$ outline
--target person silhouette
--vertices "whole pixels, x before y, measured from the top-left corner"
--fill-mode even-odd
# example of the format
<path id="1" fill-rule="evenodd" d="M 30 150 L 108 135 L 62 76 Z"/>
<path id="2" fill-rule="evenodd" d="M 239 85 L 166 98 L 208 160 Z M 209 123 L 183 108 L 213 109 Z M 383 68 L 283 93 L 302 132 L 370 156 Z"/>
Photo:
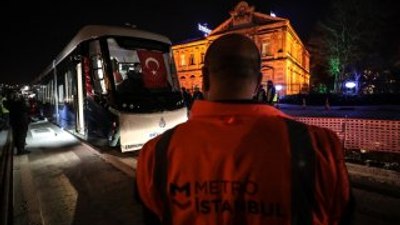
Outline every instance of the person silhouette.
<path id="1" fill-rule="evenodd" d="M 12 92 L 7 99 L 5 103 L 6 107 L 10 110 L 10 125 L 12 129 L 14 145 L 17 149 L 17 155 L 27 153 L 31 152 L 25 149 L 26 139 L 28 129 L 29 121 L 29 108 L 25 100 L 21 94 L 17 92 Z"/>
<path id="2" fill-rule="evenodd" d="M 246 36 L 238 34 L 228 34 L 219 37 L 207 48 L 203 70 L 203 84 L 204 100 L 198 100 L 193 103 L 189 120 L 167 131 L 146 143 L 140 152 L 137 163 L 136 178 L 138 196 L 143 204 L 146 220 L 151 224 L 168 224 L 172 225 L 201 224 L 217 225 L 244 224 L 294 224 L 327 225 L 348 224 L 346 220 L 352 211 L 350 183 L 345 163 L 343 146 L 334 131 L 298 122 L 272 106 L 255 102 L 253 97 L 262 80 L 260 52 L 254 41 Z"/>

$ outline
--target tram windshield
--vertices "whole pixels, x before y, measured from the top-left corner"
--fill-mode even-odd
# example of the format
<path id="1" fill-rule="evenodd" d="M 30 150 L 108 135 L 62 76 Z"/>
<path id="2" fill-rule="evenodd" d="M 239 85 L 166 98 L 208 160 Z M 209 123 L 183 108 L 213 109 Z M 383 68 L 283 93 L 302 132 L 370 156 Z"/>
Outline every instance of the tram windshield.
<path id="1" fill-rule="evenodd" d="M 157 111 L 181 107 L 181 98 L 172 59 L 170 55 L 170 46 L 160 42 L 134 38 L 124 38 L 116 37 L 107 39 L 112 67 L 116 95 L 119 101 L 122 110 L 135 111 Z"/>

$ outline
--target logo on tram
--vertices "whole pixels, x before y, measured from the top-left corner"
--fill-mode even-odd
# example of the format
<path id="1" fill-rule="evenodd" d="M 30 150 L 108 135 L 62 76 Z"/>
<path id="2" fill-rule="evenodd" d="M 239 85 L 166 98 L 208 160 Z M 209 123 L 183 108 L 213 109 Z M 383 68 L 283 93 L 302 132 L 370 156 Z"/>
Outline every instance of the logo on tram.
<path id="1" fill-rule="evenodd" d="M 166 123 L 163 117 L 162 116 L 159 122 L 159 126 L 160 128 L 164 128 L 166 125 Z"/>

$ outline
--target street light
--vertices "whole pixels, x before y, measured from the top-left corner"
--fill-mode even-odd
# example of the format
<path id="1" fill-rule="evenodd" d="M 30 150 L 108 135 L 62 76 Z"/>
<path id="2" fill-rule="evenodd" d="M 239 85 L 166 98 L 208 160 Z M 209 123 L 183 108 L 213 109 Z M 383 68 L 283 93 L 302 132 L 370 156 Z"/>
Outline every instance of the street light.
<path id="1" fill-rule="evenodd" d="M 348 81 L 345 83 L 345 87 L 351 89 L 355 87 L 356 85 L 357 84 L 353 81 Z"/>
<path id="2" fill-rule="evenodd" d="M 346 82 L 345 83 L 345 87 L 347 88 L 346 93 L 347 94 L 355 94 L 355 90 L 356 92 L 355 87 L 357 86 L 356 82 L 352 81 L 348 81 Z"/>

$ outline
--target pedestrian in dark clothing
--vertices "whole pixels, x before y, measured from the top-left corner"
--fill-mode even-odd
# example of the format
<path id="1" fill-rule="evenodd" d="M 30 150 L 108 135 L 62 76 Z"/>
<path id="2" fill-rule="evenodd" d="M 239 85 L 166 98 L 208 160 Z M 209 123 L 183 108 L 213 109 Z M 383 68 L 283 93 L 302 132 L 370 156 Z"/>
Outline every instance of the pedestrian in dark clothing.
<path id="1" fill-rule="evenodd" d="M 183 97 L 184 103 L 187 107 L 188 108 L 190 109 L 191 108 L 192 100 L 192 95 L 186 90 L 187 89 L 183 87 L 181 88 Z"/>
<path id="2" fill-rule="evenodd" d="M 260 103 L 266 103 L 266 93 L 263 85 L 259 85 L 255 98 L 256 101 Z"/>
<path id="3" fill-rule="evenodd" d="M 29 122 L 29 108 L 22 95 L 20 95 L 17 93 L 12 93 L 5 103 L 6 107 L 9 109 L 10 113 L 9 120 L 10 118 L 10 125 L 12 129 L 14 145 L 17 149 L 17 154 L 29 153 L 29 151 L 25 150 L 25 141 L 27 134 Z"/>
<path id="4" fill-rule="evenodd" d="M 272 81 L 270 80 L 268 80 L 267 83 L 266 99 L 266 103 L 270 105 L 274 105 L 273 104 L 275 98 L 276 92 L 276 90 L 274 86 Z"/>
<path id="5" fill-rule="evenodd" d="M 193 93 L 193 100 L 202 100 L 204 99 L 204 95 L 203 94 L 200 90 L 199 87 L 196 86 Z"/>
<path id="6" fill-rule="evenodd" d="M 0 96 L 0 116 L 1 114 L 0 123 L 0 132 L 3 129 L 8 129 L 9 127 L 9 110 L 4 106 L 3 102 L 7 101 L 6 100 L 6 98 L 1 95 Z"/>

